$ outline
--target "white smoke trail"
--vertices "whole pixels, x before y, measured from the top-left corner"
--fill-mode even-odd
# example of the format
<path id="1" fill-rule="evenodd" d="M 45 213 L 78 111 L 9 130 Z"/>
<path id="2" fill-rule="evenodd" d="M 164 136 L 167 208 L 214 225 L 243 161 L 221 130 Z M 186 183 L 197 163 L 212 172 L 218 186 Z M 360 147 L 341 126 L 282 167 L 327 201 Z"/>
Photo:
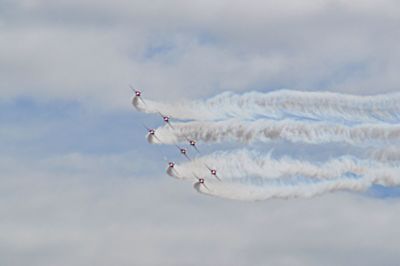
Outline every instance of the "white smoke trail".
<path id="1" fill-rule="evenodd" d="M 331 142 L 345 142 L 354 145 L 365 145 L 400 144 L 400 125 L 378 124 L 364 124 L 351 127 L 347 126 L 321 122 L 312 122 L 285 120 L 280 121 L 260 120 L 250 122 L 246 122 L 238 120 L 227 120 L 229 121 L 213 122 L 198 121 L 183 123 L 174 123 L 173 128 L 166 126 L 156 129 L 157 134 L 163 144 L 171 144 L 187 142 L 187 138 L 193 139 L 207 143 L 218 143 L 228 141 L 238 141 L 247 144 L 256 141 L 267 142 L 277 140 L 285 140 L 293 142 L 302 142 L 312 144 L 317 144 Z"/>
<path id="2" fill-rule="evenodd" d="M 364 96 L 347 95 L 343 94 L 326 92 L 308 92 L 283 90 L 266 93 L 251 92 L 240 95 L 229 93 L 224 93 L 205 101 L 189 101 L 171 104 L 168 104 L 147 100 L 145 104 L 136 98 L 133 99 L 132 104 L 139 110 L 148 113 L 155 113 L 160 112 L 177 119 L 200 120 L 211 120 L 215 121 L 233 118 L 251 119 L 264 118 L 275 119 L 277 120 L 286 118 L 328 121 L 340 123 L 357 123 L 374 122 L 397 123 L 400 121 L 400 93 L 384 95 Z"/>
<path id="3" fill-rule="evenodd" d="M 400 147 L 398 146 L 391 146 L 393 147 L 388 147 L 381 149 L 374 150 L 370 151 L 370 154 L 372 158 L 379 161 L 389 163 L 399 163 L 400 161 Z"/>
<path id="4" fill-rule="evenodd" d="M 153 134 L 148 134 L 147 132 L 146 137 L 146 141 L 147 139 L 148 143 L 153 144 L 162 144 L 163 142 L 162 143 L 159 137 L 158 137 L 159 135 L 157 131 L 157 134 L 151 135 Z"/>
<path id="5" fill-rule="evenodd" d="M 212 180 L 206 182 L 207 188 L 198 182 L 193 186 L 198 192 L 218 197 L 237 200 L 254 201 L 264 200 L 272 198 L 306 198 L 340 190 L 365 191 L 373 185 L 377 184 L 385 186 L 400 186 L 400 175 L 398 169 L 384 169 L 372 170 L 361 177 L 355 177 L 341 176 L 335 179 L 321 180 L 316 181 L 312 180 L 295 181 L 267 182 L 258 179 L 248 178 L 244 181 L 240 182 L 228 182 L 224 183 Z"/>
<path id="6" fill-rule="evenodd" d="M 199 192 L 221 197 L 243 200 L 261 200 L 273 197 L 308 197 L 332 191 L 345 189 L 359 191 L 367 188 L 374 184 L 380 184 L 388 186 L 400 185 L 400 166 L 389 166 L 382 163 L 346 157 L 331 160 L 324 163 L 313 163 L 291 159 L 286 157 L 279 160 L 272 159 L 270 154 L 263 155 L 245 150 L 232 152 L 219 152 L 176 166 L 179 175 L 174 175 L 177 178 L 194 180 L 193 173 L 205 179 L 205 186 L 199 183 L 194 186 Z M 221 182 L 213 178 L 205 165 L 216 168 L 218 175 L 222 180 Z"/>
<path id="7" fill-rule="evenodd" d="M 135 97 L 132 103 L 138 110 L 150 113 L 161 113 L 177 119 L 198 120 L 203 122 L 174 123 L 174 129 L 166 126 L 156 129 L 155 134 L 146 136 L 150 143 L 174 144 L 192 139 L 208 142 L 219 142 L 231 140 L 244 142 L 283 140 L 316 144 L 327 142 L 344 142 L 354 145 L 376 146 L 387 145 L 399 145 L 400 137 L 400 93 L 374 96 L 355 96 L 331 93 L 285 91 L 266 93 L 248 93 L 241 95 L 225 93 L 204 101 L 196 101 L 171 104 L 160 103 L 148 100 L 144 102 Z M 166 169 L 168 174 L 177 178 L 195 180 L 195 175 L 201 177 L 194 187 L 201 193 L 233 199 L 250 200 L 261 200 L 273 197 L 308 197 L 336 190 L 364 190 L 375 184 L 389 186 L 400 185 L 400 173 L 399 154 L 396 149 L 392 150 L 372 151 L 372 156 L 376 160 L 361 160 L 350 157 L 340 157 L 323 163 L 294 160 L 289 158 L 273 159 L 270 154 L 264 155 L 244 150 L 235 152 L 220 152 Z M 210 173 L 210 169 L 217 169 L 218 180 Z"/>
<path id="8" fill-rule="evenodd" d="M 231 180 L 249 177 L 259 177 L 265 179 L 276 179 L 293 176 L 302 176 L 317 179 L 330 179 L 335 178 L 344 174 L 352 173 L 355 175 L 363 175 L 371 169 L 379 167 L 380 168 L 385 166 L 382 164 L 363 161 L 350 157 L 343 157 L 331 160 L 322 164 L 315 164 L 304 161 L 295 160 L 288 157 L 284 157 L 279 160 L 273 159 L 270 153 L 266 154 L 261 154 L 255 151 L 241 150 L 230 152 L 216 152 L 207 156 L 199 157 L 189 162 L 177 165 L 176 168 L 180 175 L 176 178 L 193 179 L 193 172 L 200 176 L 211 178 L 210 172 L 205 165 L 218 170 L 219 175 L 223 181 Z"/>

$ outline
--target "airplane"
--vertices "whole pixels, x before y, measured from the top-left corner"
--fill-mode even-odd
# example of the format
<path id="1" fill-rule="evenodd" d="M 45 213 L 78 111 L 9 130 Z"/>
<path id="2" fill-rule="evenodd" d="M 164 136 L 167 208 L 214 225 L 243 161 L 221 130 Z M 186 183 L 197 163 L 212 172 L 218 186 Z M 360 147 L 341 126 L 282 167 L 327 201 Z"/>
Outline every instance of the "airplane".
<path id="1" fill-rule="evenodd" d="M 209 166 L 205 164 L 205 165 L 210 171 L 211 175 L 215 177 L 215 178 L 220 181 L 222 180 L 218 177 L 217 173 L 217 170 L 215 169 L 210 168 Z"/>
<path id="2" fill-rule="evenodd" d="M 168 167 L 166 171 L 168 175 L 172 176 L 173 177 L 177 177 L 178 172 L 175 168 L 175 163 L 173 162 L 168 162 Z"/>
<path id="3" fill-rule="evenodd" d="M 190 159 L 187 154 L 187 149 L 179 147 L 178 145 L 174 145 L 180 150 L 180 153 L 184 156 L 189 160 L 190 160 Z"/>
<path id="4" fill-rule="evenodd" d="M 168 124 L 172 129 L 173 127 L 170 122 L 170 117 L 168 116 L 163 115 L 161 112 L 158 112 L 163 119 L 164 122 Z"/>
<path id="5" fill-rule="evenodd" d="M 197 147 L 196 145 L 196 141 L 188 138 L 186 138 L 190 145 L 199 153 L 200 153 L 200 152 Z"/>
<path id="6" fill-rule="evenodd" d="M 153 136 L 155 138 L 161 143 L 161 141 L 155 134 L 155 129 L 149 128 L 145 125 L 143 125 L 146 130 L 147 130 L 149 135 Z"/>
<path id="7" fill-rule="evenodd" d="M 135 94 L 135 96 L 140 97 L 141 97 L 141 91 L 139 90 L 134 89 L 132 85 L 129 85 L 129 87 Z"/>
<path id="8" fill-rule="evenodd" d="M 133 86 L 129 85 L 129 88 L 134 92 L 135 96 L 136 99 L 140 99 L 143 103 L 144 104 L 145 104 L 144 100 L 141 98 L 142 92 L 139 90 L 134 89 Z"/>
<path id="9" fill-rule="evenodd" d="M 208 191 L 210 189 L 206 186 L 205 181 L 205 179 L 203 178 L 198 177 L 197 175 L 193 173 L 194 177 L 199 181 L 197 182 L 199 185 L 203 185 Z"/>

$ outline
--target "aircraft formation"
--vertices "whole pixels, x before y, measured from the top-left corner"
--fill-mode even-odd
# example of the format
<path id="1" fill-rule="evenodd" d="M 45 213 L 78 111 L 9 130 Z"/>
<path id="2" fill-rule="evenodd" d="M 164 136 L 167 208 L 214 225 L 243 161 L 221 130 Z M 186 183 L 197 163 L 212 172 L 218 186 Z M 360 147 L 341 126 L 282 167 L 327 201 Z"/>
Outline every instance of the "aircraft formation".
<path id="1" fill-rule="evenodd" d="M 206 183 L 207 178 L 204 176 L 200 176 L 195 173 L 191 173 L 193 174 L 193 178 L 197 181 L 193 186 L 202 186 L 208 190 L 210 190 Z M 141 91 L 130 86 L 131 90 L 134 92 L 134 96 L 132 100 L 133 105 L 135 106 L 135 102 L 141 101 L 146 106 L 146 102 L 143 100 Z M 162 143 L 162 141 L 157 134 L 155 128 L 150 128 L 145 125 L 143 125 L 147 132 L 147 137 L 151 136 L 151 137 L 155 138 L 158 142 Z M 168 175 L 173 176 L 178 176 L 179 174 L 175 168 L 176 165 L 175 162 L 169 161 L 168 166 L 166 171 Z M 217 169 L 211 167 L 205 164 L 204 167 L 208 169 L 210 174 L 209 178 L 214 178 L 222 183 L 222 180 L 217 173 Z M 198 141 L 188 137 L 184 137 L 189 145 L 196 153 L 200 154 L 200 151 L 197 146 Z M 189 152 L 187 148 L 182 147 L 177 144 L 175 145 L 178 150 L 180 154 L 190 161 L 193 160 L 189 156 Z M 173 129 L 174 128 L 171 122 L 171 116 L 158 112 L 163 122 L 167 125 Z"/>
<path id="2" fill-rule="evenodd" d="M 396 148 L 399 143 L 400 93 L 374 96 L 360 96 L 329 92 L 316 92 L 281 90 L 266 92 L 248 92 L 241 94 L 225 92 L 207 99 L 167 103 L 144 98 L 141 91 L 131 88 L 133 92 L 132 104 L 138 111 L 155 115 L 162 127 L 150 128 L 143 124 L 148 143 L 170 145 L 172 151 L 183 160 L 179 164 L 165 157 L 167 174 L 178 179 L 193 181 L 195 190 L 203 194 L 231 199 L 251 201 L 275 198 L 286 198 L 309 197 L 340 190 L 365 191 L 376 184 L 391 187 L 400 185 L 398 160 L 400 156 Z M 327 150 L 334 146 L 333 153 L 315 157 L 306 150 L 289 155 L 273 154 L 265 150 L 275 144 L 280 147 L 282 152 L 289 152 L 299 146 L 287 147 L 286 142 L 303 145 L 313 145 L 313 149 Z M 227 142 L 247 146 L 217 151 L 207 154 L 201 145 L 208 143 L 224 143 Z M 285 141 L 285 147 L 280 146 L 280 140 Z M 257 143 L 269 143 L 263 147 Z M 347 149 L 351 145 L 357 149 Z"/>

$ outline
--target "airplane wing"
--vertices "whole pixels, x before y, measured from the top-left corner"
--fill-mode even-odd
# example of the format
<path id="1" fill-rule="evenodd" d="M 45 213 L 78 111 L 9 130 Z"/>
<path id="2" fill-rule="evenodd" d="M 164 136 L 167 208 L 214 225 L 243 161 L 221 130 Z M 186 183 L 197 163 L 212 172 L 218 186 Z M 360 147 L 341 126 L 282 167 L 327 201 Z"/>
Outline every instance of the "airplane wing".
<path id="1" fill-rule="evenodd" d="M 184 154 L 185 157 L 190 161 L 191 161 L 190 157 L 186 154 Z"/>
<path id="2" fill-rule="evenodd" d="M 149 128 L 144 124 L 142 124 L 144 128 L 148 131 L 151 129 Z"/>
<path id="3" fill-rule="evenodd" d="M 210 174 L 213 176 L 219 181 L 222 182 L 221 178 L 217 175 L 214 175 Z M 206 164 L 204 164 L 210 172 L 211 171 L 214 170 Z"/>
<path id="4" fill-rule="evenodd" d="M 136 91 L 131 84 L 130 86 L 129 84 L 129 88 L 134 92 L 136 98 L 137 97 L 139 100 L 140 98 L 140 102 L 141 100 L 143 104 L 146 105 L 145 101 L 144 101 L 141 96 L 138 96 L 140 97 L 136 96 Z"/>
<path id="5" fill-rule="evenodd" d="M 209 171 L 213 170 L 206 164 L 204 164 Z"/>
<path id="6" fill-rule="evenodd" d="M 200 152 L 196 146 L 195 144 L 193 147 L 200 155 Z"/>

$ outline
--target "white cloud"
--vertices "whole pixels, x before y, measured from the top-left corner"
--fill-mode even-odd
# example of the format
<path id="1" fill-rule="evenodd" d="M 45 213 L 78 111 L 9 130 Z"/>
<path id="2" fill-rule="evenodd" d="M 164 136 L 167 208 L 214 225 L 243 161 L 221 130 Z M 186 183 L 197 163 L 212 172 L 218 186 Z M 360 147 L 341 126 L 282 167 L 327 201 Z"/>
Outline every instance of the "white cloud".
<path id="1" fill-rule="evenodd" d="M 255 1 L 251 3 L 243 1 L 156 1 L 51 1 L 27 0 L 2 2 L 0 6 L 0 98 L 8 100 L 18 96 L 27 96 L 46 101 L 57 99 L 74 100 L 106 108 L 131 108 L 126 98 L 129 92 L 126 85 L 131 82 L 142 88 L 149 97 L 172 100 L 175 96 L 190 97 L 208 96 L 222 90 L 274 89 L 279 88 L 336 90 L 362 94 L 398 91 L 399 47 L 399 7 L 397 1 Z M 78 152 L 50 158 L 25 158 L 20 150 L 18 160 L 4 154 L 0 159 L 1 176 L 0 183 L 0 264 L 9 265 L 234 265 L 337 265 L 350 264 L 373 265 L 397 265 L 399 260 L 397 249 L 400 239 L 396 230 L 400 221 L 400 202 L 396 199 L 382 200 L 346 193 L 337 193 L 308 200 L 268 201 L 254 204 L 233 202 L 201 196 L 195 193 L 190 184 L 156 176 L 138 177 L 143 167 L 153 169 L 151 163 L 136 152 L 119 155 L 84 155 Z M 16 126 L 1 134 L 3 138 L 26 138 Z M 43 129 L 39 128 L 34 133 L 40 135 Z"/>
<path id="2" fill-rule="evenodd" d="M 0 46 L 1 70 L 1 97 L 6 98 L 24 95 L 47 99 L 60 98 L 71 99 L 108 107 L 128 108 L 126 103 L 127 91 L 126 85 L 131 82 L 144 89 L 150 97 L 161 98 L 206 96 L 222 90 L 274 89 L 284 87 L 291 89 L 334 90 L 363 94 L 398 91 L 397 73 L 400 51 L 397 45 L 400 9 L 395 1 L 386 0 L 381 2 L 371 1 L 302 1 L 267 2 L 258 0 L 250 4 L 241 0 L 235 3 L 224 1 L 217 3 L 206 1 L 190 2 L 182 1 L 149 3 L 138 1 L 88 1 L 84 3 L 76 1 L 22 1 L 10 4 L 4 13 L 3 25 L 0 30 L 4 40 Z M 154 55 L 145 57 L 155 47 Z"/>
<path id="3" fill-rule="evenodd" d="M 70 165 L 68 157 L 61 159 L 74 168 L 77 163 L 75 158 L 84 158 L 79 164 L 86 165 L 86 171 L 67 171 L 58 169 L 43 172 L 7 173 L 1 180 L 0 228 L 2 235 L 0 242 L 0 263 L 6 265 L 86 265 L 90 264 L 103 265 L 241 265 L 245 264 L 258 265 L 337 265 L 350 264 L 373 265 L 396 265 L 399 258 L 397 250 L 400 240 L 395 229 L 400 221 L 400 203 L 397 199 L 381 200 L 342 192 L 306 200 L 274 200 L 256 203 L 245 203 L 205 197 L 194 192 L 189 182 L 180 182 L 165 176 L 155 178 L 120 177 L 117 168 L 102 160 L 95 164 L 90 162 L 97 159 L 77 154 Z M 98 167 L 106 169 L 108 165 L 112 170 L 99 174 Z"/>

